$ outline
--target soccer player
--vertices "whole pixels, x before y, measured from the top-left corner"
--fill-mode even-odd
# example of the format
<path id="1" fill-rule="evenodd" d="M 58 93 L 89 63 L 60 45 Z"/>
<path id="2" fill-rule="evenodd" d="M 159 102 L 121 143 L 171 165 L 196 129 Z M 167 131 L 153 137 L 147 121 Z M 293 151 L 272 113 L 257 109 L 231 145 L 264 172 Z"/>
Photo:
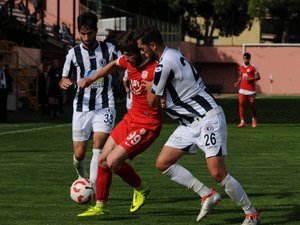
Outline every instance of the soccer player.
<path id="1" fill-rule="evenodd" d="M 109 43 L 101 42 L 96 40 L 97 28 L 97 16 L 89 12 L 83 12 L 77 19 L 79 35 L 82 43 L 69 50 L 65 61 L 60 87 L 65 90 L 74 85 L 76 89 L 76 92 L 73 104 L 72 135 L 74 151 L 73 159 L 73 163 L 79 177 L 86 177 L 85 163 L 86 159 L 85 156 L 87 149 L 88 141 L 93 131 L 93 153 L 90 165 L 90 180 L 96 184 L 98 165 L 98 159 L 107 138 L 114 125 L 115 117 L 115 106 L 112 88 L 112 77 L 108 76 L 102 79 L 97 80 L 93 85 L 87 88 L 80 88 L 77 84 L 80 78 L 87 77 L 94 73 L 116 58 L 115 46 Z"/>
<path id="2" fill-rule="evenodd" d="M 251 202 L 239 182 L 228 173 L 225 164 L 225 157 L 227 153 L 226 138 L 227 140 L 226 122 L 224 112 L 206 87 L 197 71 L 179 51 L 169 48 L 165 46 L 160 32 L 154 28 L 150 27 L 142 27 L 137 32 L 135 37 L 142 54 L 160 61 L 155 70 L 154 83 L 143 82 L 149 94 L 148 103 L 153 106 L 157 104 L 162 97 L 166 98 L 165 106 L 165 110 L 170 117 L 179 121 L 180 124 L 166 142 L 159 155 L 156 162 L 156 166 L 161 172 L 172 180 L 199 194 L 202 199 L 202 207 L 196 220 L 200 222 L 206 215 L 221 199 L 221 195 L 211 188 L 210 189 L 193 176 L 189 171 L 179 164 L 177 162 L 193 144 L 197 144 L 205 153 L 208 170 L 213 178 L 223 187 L 231 199 L 241 206 L 246 215 L 243 225 L 253 225 L 258 224 L 260 218 L 257 210 L 253 207 Z M 154 93 L 151 96 L 149 92 Z"/>
<path id="3" fill-rule="evenodd" d="M 244 110 L 245 102 L 247 101 L 249 103 L 251 111 L 252 119 L 252 126 L 254 129 L 257 125 L 256 113 L 255 98 L 256 95 L 255 86 L 256 81 L 260 80 L 260 75 L 257 68 L 253 65 L 250 62 L 251 58 L 251 54 L 249 53 L 245 53 L 244 52 L 243 57 L 244 64 L 240 66 L 239 71 L 240 76 L 238 80 L 235 84 L 236 87 L 240 87 L 239 90 L 239 110 L 240 122 L 237 127 L 240 128 L 245 127 Z"/>
<path id="4" fill-rule="evenodd" d="M 149 60 L 145 56 L 140 54 L 136 41 L 133 37 L 134 33 L 130 30 L 120 41 L 120 49 L 125 55 L 110 63 L 92 76 L 80 80 L 79 84 L 81 88 L 85 88 L 98 79 L 103 77 L 113 72 L 119 67 L 127 69 L 128 73 L 128 80 L 130 84 L 132 92 L 132 106 L 119 124 L 114 128 L 109 137 L 99 158 L 99 163 L 97 184 L 96 205 L 90 208 L 77 216 L 96 216 L 108 213 L 107 203 L 108 199 L 110 184 L 111 186 L 112 173 L 116 173 L 127 183 L 134 188 L 133 200 L 129 212 L 134 213 L 143 205 L 150 190 L 149 186 L 146 182 L 142 182 L 141 178 L 129 164 L 125 162 L 128 159 L 133 160 L 139 154 L 146 150 L 156 139 L 159 136 L 162 124 L 162 111 L 160 106 L 150 107 L 147 101 L 147 92 L 143 86 L 141 86 L 141 81 L 144 80 L 151 82 L 153 81 L 154 72 L 157 62 Z"/>

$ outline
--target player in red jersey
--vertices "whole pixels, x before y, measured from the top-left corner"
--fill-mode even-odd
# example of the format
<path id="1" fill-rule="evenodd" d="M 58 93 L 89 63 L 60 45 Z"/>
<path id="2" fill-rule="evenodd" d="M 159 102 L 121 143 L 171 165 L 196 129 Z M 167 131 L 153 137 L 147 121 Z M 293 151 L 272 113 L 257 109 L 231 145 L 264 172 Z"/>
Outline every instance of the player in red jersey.
<path id="1" fill-rule="evenodd" d="M 132 107 L 110 134 L 108 139 L 99 158 L 97 186 L 96 199 L 97 201 L 95 206 L 80 214 L 77 216 L 96 216 L 108 213 L 107 203 L 108 199 L 110 184 L 111 186 L 112 173 L 116 173 L 127 183 L 134 188 L 134 192 L 132 204 L 130 208 L 130 212 L 135 212 L 144 204 L 146 197 L 150 191 L 149 185 L 142 181 L 133 168 L 129 164 L 125 162 L 128 159 L 132 159 L 147 149 L 159 135 L 162 125 L 162 110 L 160 106 L 150 107 L 147 100 L 147 91 L 141 84 L 142 79 L 151 82 L 154 80 L 154 72 L 157 62 L 151 60 L 140 54 L 140 51 L 137 46 L 136 41 L 133 37 L 133 32 L 129 31 L 120 41 L 120 50 L 125 54 L 109 64 L 88 78 L 84 78 L 79 81 L 79 87 L 85 88 L 95 81 L 113 72 L 118 68 L 124 68 L 128 70 L 128 78 L 133 94 Z"/>
<path id="2" fill-rule="evenodd" d="M 240 123 L 238 124 L 238 128 L 245 127 L 244 111 L 244 107 L 246 100 L 249 104 L 251 109 L 252 121 L 252 127 L 256 127 L 257 125 L 256 115 L 255 96 L 256 96 L 255 85 L 256 81 L 260 80 L 260 75 L 257 69 L 254 65 L 250 64 L 251 57 L 250 53 L 244 53 L 243 56 L 244 64 L 240 66 L 239 71 L 240 75 L 238 80 L 235 84 L 236 87 L 239 87 L 239 107 Z"/>

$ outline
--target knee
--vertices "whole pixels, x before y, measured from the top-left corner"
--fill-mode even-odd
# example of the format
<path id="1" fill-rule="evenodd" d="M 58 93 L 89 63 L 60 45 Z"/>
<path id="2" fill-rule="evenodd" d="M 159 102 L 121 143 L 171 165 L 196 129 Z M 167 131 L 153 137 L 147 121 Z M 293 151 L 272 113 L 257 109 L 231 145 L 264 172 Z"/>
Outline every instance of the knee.
<path id="1" fill-rule="evenodd" d="M 85 157 L 85 154 L 81 152 L 74 152 L 74 159 L 78 161 L 82 161 Z"/>
<path id="2" fill-rule="evenodd" d="M 98 162 L 98 166 L 104 168 L 104 169 L 108 169 L 108 164 L 107 166 L 106 158 L 104 158 L 100 156 Z"/>
<path id="3" fill-rule="evenodd" d="M 225 170 L 221 169 L 218 169 L 211 171 L 211 175 L 214 180 L 218 183 L 221 183 L 224 179 L 225 178 L 227 173 L 226 172 Z"/>
<path id="4" fill-rule="evenodd" d="M 119 165 L 118 161 L 111 159 L 107 159 L 106 162 L 107 167 L 112 171 L 113 171 L 113 172 L 118 170 L 120 166 L 120 163 Z"/>
<path id="5" fill-rule="evenodd" d="M 162 172 L 168 169 L 171 165 L 172 164 L 167 163 L 165 160 L 158 158 L 156 162 L 156 168 Z"/>

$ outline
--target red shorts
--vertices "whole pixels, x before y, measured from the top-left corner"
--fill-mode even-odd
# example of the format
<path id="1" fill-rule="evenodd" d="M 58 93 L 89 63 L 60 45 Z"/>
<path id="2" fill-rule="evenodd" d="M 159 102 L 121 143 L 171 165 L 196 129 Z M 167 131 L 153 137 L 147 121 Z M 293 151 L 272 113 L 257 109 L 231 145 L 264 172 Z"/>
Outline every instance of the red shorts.
<path id="1" fill-rule="evenodd" d="M 148 124 L 144 123 L 136 123 L 134 119 L 129 115 L 127 113 L 117 126 L 112 130 L 110 134 L 116 143 L 124 148 L 128 154 L 131 160 L 144 151 L 154 142 L 159 135 L 163 123 L 157 123 L 157 125 L 153 125 L 153 123 Z M 151 129 L 148 128 L 151 127 Z"/>

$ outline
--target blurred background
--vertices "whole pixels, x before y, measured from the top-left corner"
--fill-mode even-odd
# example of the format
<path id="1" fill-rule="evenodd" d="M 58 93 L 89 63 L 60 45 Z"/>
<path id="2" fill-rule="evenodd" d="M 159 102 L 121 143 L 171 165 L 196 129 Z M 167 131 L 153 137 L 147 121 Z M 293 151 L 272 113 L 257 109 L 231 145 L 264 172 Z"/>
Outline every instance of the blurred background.
<path id="1" fill-rule="evenodd" d="M 61 70 L 67 51 L 79 42 L 76 20 L 79 14 L 85 11 L 94 12 L 99 17 L 97 40 L 112 40 L 115 34 L 119 32 L 137 28 L 144 24 L 156 26 L 162 33 L 167 46 L 179 49 L 196 67 L 210 90 L 218 97 L 235 95 L 237 91 L 233 84 L 238 79 L 238 68 L 242 61 L 242 54 L 247 51 L 252 55 L 252 63 L 257 66 L 261 75 L 261 79 L 257 84 L 257 93 L 269 96 L 286 95 L 300 96 L 300 61 L 300 1 L 292 0 L 283 1 L 269 0 L 256 1 L 252 0 L 243 0 L 239 1 L 229 0 L 154 0 L 150 1 L 134 0 L 0 0 L 0 53 L 4 55 L 5 64 L 13 78 L 13 90 L 8 97 L 8 108 L 12 113 L 27 109 L 40 112 L 44 115 L 50 115 L 47 106 L 47 95 L 46 85 L 48 73 L 51 69 Z M 60 117 L 64 112 L 63 106 L 72 101 L 72 90 L 62 95 Z M 124 91 L 116 81 L 115 86 L 115 96 L 118 102 L 124 101 Z"/>

